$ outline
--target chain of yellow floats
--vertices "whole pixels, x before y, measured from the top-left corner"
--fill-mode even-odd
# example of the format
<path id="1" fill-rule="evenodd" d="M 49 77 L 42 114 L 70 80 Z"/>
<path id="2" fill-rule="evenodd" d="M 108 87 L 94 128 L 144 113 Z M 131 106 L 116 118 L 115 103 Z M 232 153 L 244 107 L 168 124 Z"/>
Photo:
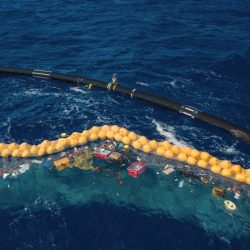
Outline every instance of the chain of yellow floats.
<path id="1" fill-rule="evenodd" d="M 106 139 L 110 139 L 131 146 L 137 150 L 140 150 L 148 154 L 152 153 L 165 158 L 178 160 L 187 164 L 197 166 L 204 169 L 208 169 L 212 172 L 219 175 L 230 178 L 243 183 L 250 185 L 250 169 L 245 169 L 239 165 L 234 164 L 227 160 L 221 160 L 206 152 L 202 152 L 198 150 L 185 146 L 181 148 L 166 141 L 161 142 L 154 140 L 150 140 L 144 136 L 137 135 L 136 133 L 129 131 L 125 128 L 114 125 L 111 126 L 105 125 L 101 127 L 95 126 L 88 130 L 84 130 L 83 132 L 74 132 L 68 137 L 50 141 L 46 140 L 37 145 L 30 145 L 26 143 L 16 144 L 15 142 L 8 144 L 0 143 L 0 155 L 3 157 L 21 157 L 25 158 L 30 157 L 40 157 L 62 151 L 68 148 L 74 147 L 86 144 L 89 141 L 93 141 Z"/>

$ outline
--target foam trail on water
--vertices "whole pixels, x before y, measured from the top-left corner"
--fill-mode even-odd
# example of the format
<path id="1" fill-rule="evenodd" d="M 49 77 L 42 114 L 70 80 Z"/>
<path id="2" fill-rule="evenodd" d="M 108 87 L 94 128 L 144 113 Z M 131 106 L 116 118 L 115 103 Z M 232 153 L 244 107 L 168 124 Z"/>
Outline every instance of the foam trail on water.
<path id="1" fill-rule="evenodd" d="M 71 87 L 70 90 L 72 91 L 79 92 L 85 94 L 88 93 L 82 89 L 78 87 Z"/>
<path id="2" fill-rule="evenodd" d="M 155 120 L 152 121 L 156 128 L 156 129 L 159 133 L 161 135 L 167 140 L 172 143 L 178 146 L 182 147 L 187 145 L 184 141 L 178 140 L 175 136 L 174 132 L 175 132 L 173 127 L 165 125 L 165 126 L 161 123 Z"/>
<path id="3" fill-rule="evenodd" d="M 147 83 L 142 82 L 138 81 L 135 83 L 138 85 L 145 86 L 149 86 L 149 84 Z"/>

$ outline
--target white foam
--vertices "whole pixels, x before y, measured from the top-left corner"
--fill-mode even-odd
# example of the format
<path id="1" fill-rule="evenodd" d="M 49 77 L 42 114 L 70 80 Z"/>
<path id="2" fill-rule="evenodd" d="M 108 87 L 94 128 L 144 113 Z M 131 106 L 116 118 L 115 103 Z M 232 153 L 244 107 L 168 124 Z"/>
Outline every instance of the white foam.
<path id="1" fill-rule="evenodd" d="M 72 91 L 79 92 L 85 94 L 88 93 L 82 89 L 78 87 L 71 87 L 70 90 Z"/>
<path id="2" fill-rule="evenodd" d="M 176 87 L 177 79 L 175 79 L 169 82 L 169 83 L 172 87 Z"/>
<path id="3" fill-rule="evenodd" d="M 145 86 L 149 86 L 149 84 L 147 83 L 142 82 L 138 81 L 135 83 L 138 85 Z"/>
<path id="4" fill-rule="evenodd" d="M 156 128 L 156 129 L 159 133 L 161 135 L 164 137 L 165 137 L 165 139 L 174 144 L 181 147 L 186 146 L 188 145 L 184 141 L 178 140 L 175 136 L 175 132 L 173 127 L 167 125 L 163 125 L 159 122 L 155 120 L 152 120 L 153 124 L 155 124 Z"/>

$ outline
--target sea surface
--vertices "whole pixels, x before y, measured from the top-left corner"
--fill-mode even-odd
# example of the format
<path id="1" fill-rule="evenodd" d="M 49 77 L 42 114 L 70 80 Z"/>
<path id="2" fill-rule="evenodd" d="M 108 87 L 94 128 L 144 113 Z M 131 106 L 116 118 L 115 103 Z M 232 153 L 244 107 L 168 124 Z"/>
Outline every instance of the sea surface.
<path id="1" fill-rule="evenodd" d="M 0 11 L 0 66 L 40 69 L 110 81 L 112 74 L 116 73 L 121 84 L 169 98 L 195 107 L 250 129 L 250 2 L 245 0 L 200 1 L 196 0 L 176 1 L 140 0 L 72 1 L 2 0 Z M 237 202 L 237 212 L 232 214 L 224 210 L 223 199 L 211 196 L 211 187 L 189 179 L 176 172 L 168 177 L 162 173 L 163 161 L 154 157 L 140 155 L 149 165 L 148 171 L 138 179 L 129 178 L 124 171 L 122 185 L 112 178 L 87 171 L 68 169 L 60 173 L 48 171 L 38 166 L 14 179 L 0 179 L 0 249 L 204 249 L 250 249 L 250 208 L 249 195 Z M 1 142 L 26 142 L 34 144 L 46 139 L 55 139 L 63 132 L 70 133 L 90 128 L 94 125 L 115 124 L 157 140 L 167 140 L 178 145 L 186 145 L 207 151 L 222 159 L 227 159 L 250 168 L 250 146 L 217 128 L 126 96 L 97 89 L 90 90 L 44 79 L 12 76 L 0 76 L 0 132 Z M 0 164 L 19 164 L 18 160 L 2 160 Z M 178 162 L 171 162 L 174 167 Z"/>

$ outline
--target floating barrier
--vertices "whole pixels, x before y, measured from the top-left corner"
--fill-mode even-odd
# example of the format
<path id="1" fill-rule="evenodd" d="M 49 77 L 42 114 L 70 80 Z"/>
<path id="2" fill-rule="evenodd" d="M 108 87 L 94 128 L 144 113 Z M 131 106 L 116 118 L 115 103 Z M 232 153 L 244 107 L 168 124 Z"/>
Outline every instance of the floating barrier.
<path id="1" fill-rule="evenodd" d="M 188 106 L 166 98 L 158 96 L 135 89 L 133 89 L 120 85 L 116 80 L 116 78 L 112 79 L 111 83 L 103 82 L 105 81 L 96 80 L 80 76 L 73 76 L 65 74 L 60 73 L 56 73 L 49 71 L 30 69 L 14 68 L 0 67 L 0 74 L 5 74 L 28 76 L 43 78 L 54 80 L 62 81 L 80 86 L 84 86 L 90 89 L 94 87 L 105 89 L 111 91 L 115 91 L 129 96 L 132 98 L 138 98 L 151 103 L 167 109 L 199 120 L 216 126 L 228 132 L 237 138 L 242 140 L 250 144 L 250 130 L 239 126 L 223 119 L 199 110 L 193 107 Z M 123 138 L 125 144 L 132 139 L 128 138 Z M 116 133 L 115 129 L 108 134 L 112 139 L 112 133 Z M 120 135 L 115 139 L 120 142 L 121 136 Z M 145 151 L 149 151 L 149 148 L 145 146 Z M 194 160 L 190 158 L 190 162 L 194 162 Z M 94 141 L 96 135 L 93 135 L 93 139 Z M 9 154 L 6 150 L 5 155 Z M 41 150 L 40 155 L 44 154 Z M 204 163 L 199 163 L 202 165 Z"/>
<path id="2" fill-rule="evenodd" d="M 234 164 L 227 160 L 221 160 L 213 156 L 207 152 L 203 152 L 189 147 L 179 147 L 166 141 L 161 141 L 151 140 L 143 136 L 137 135 L 136 133 L 129 131 L 125 128 L 119 127 L 116 125 L 111 126 L 105 125 L 101 127 L 95 126 L 88 130 L 85 130 L 81 132 L 75 132 L 68 136 L 68 137 L 50 141 L 46 140 L 37 145 L 30 145 L 24 142 L 20 144 L 12 143 L 8 144 L 0 143 L 0 156 L 5 157 L 20 157 L 24 158 L 31 157 L 40 157 L 46 155 L 53 154 L 64 150 L 70 148 L 83 145 L 90 141 L 110 139 L 120 142 L 125 141 L 127 146 L 133 147 L 134 149 L 143 151 L 144 153 L 157 155 L 165 158 L 177 160 L 200 168 L 209 170 L 214 173 L 234 180 L 245 184 L 250 185 L 250 169 L 244 169 L 242 166 Z M 56 163 L 56 167 L 59 169 L 64 169 L 71 163 L 65 158 Z"/>

